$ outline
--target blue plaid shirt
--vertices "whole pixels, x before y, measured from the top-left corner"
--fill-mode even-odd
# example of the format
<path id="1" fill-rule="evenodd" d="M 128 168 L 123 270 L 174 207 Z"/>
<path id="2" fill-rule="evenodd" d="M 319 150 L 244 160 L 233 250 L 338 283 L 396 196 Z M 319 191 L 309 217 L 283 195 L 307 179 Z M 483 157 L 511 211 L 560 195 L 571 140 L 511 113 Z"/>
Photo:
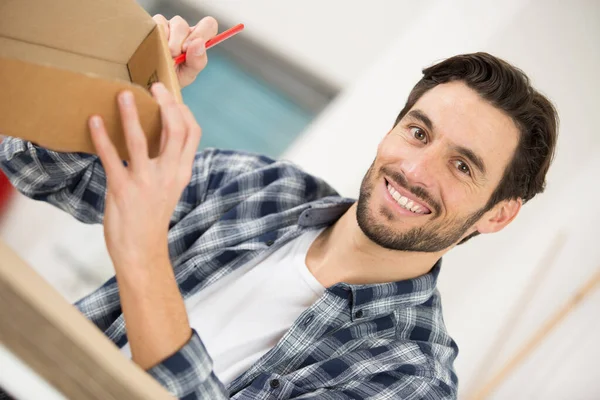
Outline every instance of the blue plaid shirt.
<path id="1" fill-rule="evenodd" d="M 459 349 L 446 332 L 436 280 L 441 267 L 439 261 L 428 274 L 409 280 L 381 284 L 355 285 L 340 283 L 328 288 L 319 300 L 303 312 L 280 342 L 226 388 L 215 376 L 210 356 L 196 332 L 185 346 L 147 372 L 176 397 L 187 399 L 455 399 L 457 391 L 457 379 L 452 366 Z M 169 250 L 177 282 L 183 297 L 188 298 L 259 255 L 270 252 L 308 230 L 332 225 L 355 201 L 339 197 L 331 187 L 321 180 L 305 173 L 291 163 L 243 153 L 210 149 L 197 154 L 190 184 L 185 190 L 172 217 L 169 234 Z M 7 138 L 0 147 L 0 164 L 14 185 L 27 196 L 52 203 L 85 223 L 102 223 L 106 188 L 105 172 L 96 156 L 52 152 L 17 139 Z M 80 311 L 98 326 L 117 346 L 122 347 L 128 341 L 115 277 L 75 304 Z"/>

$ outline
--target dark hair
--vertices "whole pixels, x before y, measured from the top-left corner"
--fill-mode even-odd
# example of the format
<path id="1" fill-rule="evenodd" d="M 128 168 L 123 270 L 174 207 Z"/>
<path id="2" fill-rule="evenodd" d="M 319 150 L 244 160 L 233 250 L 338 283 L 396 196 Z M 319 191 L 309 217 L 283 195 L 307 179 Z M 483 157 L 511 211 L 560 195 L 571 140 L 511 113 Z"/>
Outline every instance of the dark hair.
<path id="1" fill-rule="evenodd" d="M 485 211 L 504 200 L 521 198 L 524 204 L 545 189 L 545 177 L 554 156 L 557 139 L 558 115 L 552 103 L 544 96 L 531 86 L 529 79 L 523 71 L 502 60 L 487 53 L 480 52 L 455 56 L 424 69 L 422 78 L 413 88 L 404 107 L 397 118 L 395 124 L 399 122 L 414 105 L 422 95 L 437 85 L 454 81 L 461 81 L 476 92 L 484 99 L 511 117 L 520 132 L 519 142 L 512 159 L 509 163 L 499 184 L 491 196 L 486 206 Z M 475 232 L 458 243 L 461 244 L 480 233 Z"/>

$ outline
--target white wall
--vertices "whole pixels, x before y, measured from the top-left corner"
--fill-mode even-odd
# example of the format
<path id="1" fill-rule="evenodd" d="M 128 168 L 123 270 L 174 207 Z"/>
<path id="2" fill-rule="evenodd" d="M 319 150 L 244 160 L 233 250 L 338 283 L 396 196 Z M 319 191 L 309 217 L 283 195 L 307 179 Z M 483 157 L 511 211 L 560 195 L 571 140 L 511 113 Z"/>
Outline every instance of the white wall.
<path id="1" fill-rule="evenodd" d="M 30 265 L 69 301 L 74 302 L 98 287 L 114 274 L 112 263 L 105 248 L 102 225 L 87 225 L 79 222 L 66 213 L 48 204 L 30 199 L 16 192 L 7 213 L 0 221 L 0 239 L 13 249 Z"/>
<path id="2" fill-rule="evenodd" d="M 594 201 L 600 194 L 597 175 L 600 165 L 591 163 L 600 148 L 595 116 L 600 105 L 597 95 L 600 91 L 600 2 L 514 1 L 500 2 L 458 1 L 437 3 L 418 16 L 413 29 L 401 33 L 387 51 L 355 84 L 347 88 L 284 156 L 332 183 L 342 194 L 356 197 L 362 176 L 374 158 L 377 143 L 389 129 L 423 66 L 453 54 L 482 50 L 498 55 L 523 68 L 532 77 L 533 83 L 556 102 L 561 118 L 561 132 L 556 160 L 549 176 L 547 192 L 525 206 L 519 218 L 502 233 L 474 239 L 472 243 L 454 250 L 446 257 L 440 284 L 444 299 L 446 320 L 450 331 L 458 342 L 461 352 L 456 364 L 461 382 L 462 397 L 470 393 L 514 351 L 591 272 L 600 267 L 600 254 L 594 246 L 599 213 Z M 552 371 L 544 378 L 551 379 L 561 373 L 562 382 L 598 376 L 598 370 L 573 369 L 574 361 L 570 359 L 572 368 Z M 558 231 L 567 233 L 567 242 L 550 266 L 541 264 Z M 575 390 L 573 398 L 587 399 L 591 393 L 600 399 L 600 387 L 596 384 Z M 523 302 L 534 281 L 543 278 L 543 286 L 525 309 Z M 525 382 L 541 384 L 544 380 L 528 380 L 537 368 L 521 369 L 522 378 L 506 383 L 514 385 Z M 579 314 L 574 331 L 584 330 L 593 306 L 587 308 L 588 314 Z M 516 310 L 525 314 L 518 324 L 503 332 Z M 516 387 L 505 386 L 506 393 L 519 393 Z M 598 346 L 587 339 L 581 346 Z M 559 391 L 542 398 L 558 398 Z M 503 343 L 502 350 L 490 346 Z M 573 355 L 580 365 L 588 365 Z M 595 296 L 595 310 L 600 307 Z M 563 330 L 567 337 L 573 331 Z M 548 360 L 538 356 L 539 363 Z"/>
<path id="3" fill-rule="evenodd" d="M 412 1 L 408 0 L 353 0 L 349 1 L 337 0 L 203 0 L 199 2 L 194 0 L 183 0 L 191 4 L 223 18 L 230 24 L 244 23 L 246 27 L 244 34 L 319 76 L 343 88 L 355 80 L 389 45 L 396 37 L 413 27 L 416 17 L 439 0 Z"/>

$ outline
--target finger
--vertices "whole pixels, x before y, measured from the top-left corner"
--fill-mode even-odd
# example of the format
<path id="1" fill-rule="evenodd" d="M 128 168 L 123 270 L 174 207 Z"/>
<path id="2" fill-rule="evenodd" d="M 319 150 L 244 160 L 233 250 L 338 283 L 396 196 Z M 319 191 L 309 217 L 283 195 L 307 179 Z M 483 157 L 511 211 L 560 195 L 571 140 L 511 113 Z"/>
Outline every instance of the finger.
<path id="1" fill-rule="evenodd" d="M 97 116 L 92 116 L 89 121 L 89 125 L 91 133 L 91 137 L 107 176 L 107 181 L 111 184 L 119 185 L 125 177 L 126 171 L 117 151 L 107 133 L 101 117 Z"/>
<path id="2" fill-rule="evenodd" d="M 162 129 L 161 133 L 160 138 L 159 155 L 163 153 L 165 147 L 167 135 L 167 133 L 165 129 Z M 154 91 L 153 92 L 151 87 L 152 94 Z M 155 88 L 154 90 L 156 90 Z"/>
<path id="3" fill-rule="evenodd" d="M 164 150 L 164 148 L 166 141 L 166 131 L 163 129 L 161 132 L 159 150 L 159 154 L 162 154 Z"/>
<path id="4" fill-rule="evenodd" d="M 186 62 L 178 66 L 177 72 L 179 80 L 182 86 L 186 86 L 193 82 L 199 73 L 206 67 L 208 59 L 207 58 L 205 46 L 206 41 L 215 36 L 218 32 L 218 23 L 213 17 L 205 17 L 196 25 L 186 40 L 183 46 L 183 51 L 187 51 L 186 58 Z"/>
<path id="5" fill-rule="evenodd" d="M 129 91 L 125 91 L 119 94 L 119 106 L 122 124 L 125 135 L 126 142 L 132 167 L 134 170 L 145 167 L 145 163 L 149 160 L 147 140 L 140 123 L 138 114 L 133 94 Z"/>
<path id="6" fill-rule="evenodd" d="M 217 35 L 218 31 L 218 23 L 216 19 L 212 17 L 208 16 L 200 20 L 196 26 L 194 27 L 184 43 L 183 48 L 184 51 L 187 51 L 187 47 L 190 45 L 193 40 L 198 39 L 202 39 L 206 41 Z"/>
<path id="7" fill-rule="evenodd" d="M 186 167 L 191 165 L 194 159 L 198 149 L 202 134 L 202 131 L 194 116 L 188 107 L 184 105 L 181 105 L 181 110 L 184 121 L 187 127 L 187 136 L 184 145 L 182 155 L 182 164 L 186 166 Z"/>
<path id="8" fill-rule="evenodd" d="M 157 101 L 160 106 L 165 106 L 169 104 L 178 104 L 174 96 L 168 91 L 163 83 L 158 82 L 153 84 L 150 90 L 152 94 Z"/>
<path id="9" fill-rule="evenodd" d="M 164 150 L 161 156 L 167 163 L 175 163 L 179 162 L 186 136 L 186 127 L 178 104 L 169 104 L 161 108 L 161 116 L 163 123 L 163 129 L 166 136 L 165 141 Z"/>
<path id="10" fill-rule="evenodd" d="M 168 41 L 170 34 L 169 23 L 167 19 L 162 15 L 160 14 L 156 14 L 158 15 L 152 16 L 153 20 L 157 23 L 157 25 L 161 26 L 164 32 L 165 32 L 165 36 Z"/>
<path id="11" fill-rule="evenodd" d="M 174 16 L 169 22 L 170 31 L 170 35 L 168 39 L 168 44 L 170 52 L 172 57 L 176 57 L 182 53 L 182 46 L 184 42 L 190 33 L 190 28 L 187 22 L 183 18 L 179 16 Z"/>
<path id="12" fill-rule="evenodd" d="M 186 128 L 180 108 L 173 95 L 160 83 L 153 85 L 151 90 L 160 107 L 163 130 L 162 134 L 165 135 L 165 140 L 164 149 L 160 156 L 170 162 L 178 162 L 180 157 L 186 134 Z"/>
<path id="13" fill-rule="evenodd" d="M 189 85 L 194 82 L 199 73 L 206 67 L 208 60 L 206 53 L 204 39 L 198 38 L 193 41 L 188 47 L 186 57 L 186 61 L 182 64 L 178 65 L 177 70 L 177 75 L 181 86 L 184 87 Z"/>

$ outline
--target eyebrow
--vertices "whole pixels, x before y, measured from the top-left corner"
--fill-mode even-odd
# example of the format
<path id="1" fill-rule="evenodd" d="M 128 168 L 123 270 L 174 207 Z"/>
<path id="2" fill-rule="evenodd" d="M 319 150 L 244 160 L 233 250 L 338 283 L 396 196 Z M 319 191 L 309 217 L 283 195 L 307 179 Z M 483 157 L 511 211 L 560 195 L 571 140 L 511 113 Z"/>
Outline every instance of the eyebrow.
<path id="1" fill-rule="evenodd" d="M 418 109 L 414 109 L 410 111 L 409 110 L 408 116 L 409 116 L 418 120 L 422 122 L 430 131 L 434 131 L 434 127 L 432 122 L 428 116 L 425 113 Z"/>
<path id="2" fill-rule="evenodd" d="M 475 153 L 471 150 L 465 147 L 461 146 L 453 146 L 453 150 L 454 150 L 461 155 L 466 158 L 484 175 L 486 174 L 486 170 L 485 165 L 482 158 Z"/>
<path id="3" fill-rule="evenodd" d="M 453 150 L 460 154 L 462 156 L 466 158 L 484 175 L 486 174 L 486 169 L 485 164 L 482 158 L 470 149 L 463 146 L 453 146 Z M 408 116 L 409 116 L 420 121 L 433 133 L 435 130 L 434 126 L 430 118 L 422 111 L 418 109 L 414 109 L 408 112 Z"/>

